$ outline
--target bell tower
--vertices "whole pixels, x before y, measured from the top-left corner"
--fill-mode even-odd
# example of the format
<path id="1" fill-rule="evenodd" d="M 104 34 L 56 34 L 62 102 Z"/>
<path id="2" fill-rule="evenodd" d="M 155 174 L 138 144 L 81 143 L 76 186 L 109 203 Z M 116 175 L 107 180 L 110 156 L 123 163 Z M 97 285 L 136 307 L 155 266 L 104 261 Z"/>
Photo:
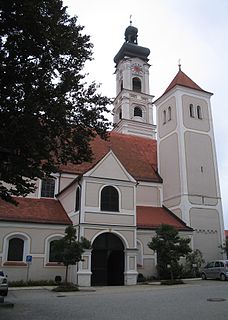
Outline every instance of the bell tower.
<path id="1" fill-rule="evenodd" d="M 210 100 L 212 93 L 205 91 L 194 82 L 181 70 L 181 66 L 179 64 L 179 71 L 161 97 L 156 100 L 158 134 L 157 138 L 158 152 L 158 166 L 159 172 L 163 180 L 163 203 L 167 207 L 186 223 L 194 229 L 193 238 L 193 249 L 200 249 L 206 262 L 213 259 L 221 259 L 222 255 L 219 247 L 224 241 L 224 229 L 221 198 L 220 191 L 212 117 L 211 104 Z"/>
<path id="2" fill-rule="evenodd" d="M 155 131 L 156 127 L 153 120 L 153 108 L 152 103 L 153 97 L 150 93 L 149 84 L 149 68 L 148 57 L 150 53 L 149 48 L 138 46 L 138 29 L 134 27 L 130 24 L 125 31 L 125 41 L 114 59 L 116 66 L 115 75 L 116 73 L 116 97 L 114 103 L 114 107 L 113 111 L 114 115 L 114 127 L 113 131 L 152 138 L 155 138 Z"/>

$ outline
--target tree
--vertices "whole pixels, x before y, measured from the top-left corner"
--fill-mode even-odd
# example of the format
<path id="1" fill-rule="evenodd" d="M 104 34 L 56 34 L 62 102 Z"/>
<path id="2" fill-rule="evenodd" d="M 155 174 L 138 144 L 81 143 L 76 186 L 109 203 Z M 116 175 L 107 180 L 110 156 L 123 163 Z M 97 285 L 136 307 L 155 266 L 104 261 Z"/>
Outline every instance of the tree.
<path id="1" fill-rule="evenodd" d="M 82 237 L 81 241 L 77 241 L 76 238 L 76 230 L 73 226 L 69 226 L 65 229 L 65 233 L 66 235 L 62 238 L 60 239 L 55 241 L 53 247 L 53 254 L 57 262 L 63 263 L 66 268 L 65 277 L 65 284 L 69 283 L 68 282 L 68 270 L 70 265 L 77 265 L 75 264 L 82 260 L 82 255 L 84 251 L 84 249 L 86 249 L 91 246 L 90 241 L 83 237 Z"/>
<path id="2" fill-rule="evenodd" d="M 225 253 L 228 260 L 228 237 L 226 237 L 225 242 L 221 245 L 218 247 L 222 249 L 222 253 Z"/>
<path id="3" fill-rule="evenodd" d="M 199 249 L 195 249 L 194 251 L 186 255 L 186 262 L 184 268 L 185 276 L 192 277 L 200 276 L 200 271 L 201 267 L 205 262 L 204 258 L 203 260 L 203 255 L 201 251 Z"/>
<path id="4" fill-rule="evenodd" d="M 191 252 L 191 249 L 189 245 L 191 239 L 187 238 L 181 238 L 178 233 L 176 229 L 170 225 L 162 224 L 156 231 L 156 236 L 152 238 L 152 241 L 148 243 L 149 248 L 157 252 L 157 265 L 158 271 L 160 278 L 166 278 L 169 273 L 172 280 L 179 275 L 180 267 L 179 263 L 179 259 L 184 256 Z"/>
<path id="5" fill-rule="evenodd" d="M 93 155 L 88 142 L 98 133 L 104 139 L 109 123 L 104 115 L 110 102 L 108 98 L 97 93 L 97 85 L 93 83 L 87 86 L 82 70 L 86 61 L 92 59 L 92 47 L 89 36 L 82 34 L 83 27 L 77 23 L 77 17 L 70 17 L 67 12 L 61 0 L 9 0 L 1 1 L 0 8 L 0 137 L 0 180 L 4 183 L 0 183 L 0 197 L 6 200 L 12 200 L 11 195 L 26 195 L 35 189 L 32 180 L 38 178 L 43 178 L 58 170 L 59 166 L 68 162 L 78 163 L 90 160 Z"/>

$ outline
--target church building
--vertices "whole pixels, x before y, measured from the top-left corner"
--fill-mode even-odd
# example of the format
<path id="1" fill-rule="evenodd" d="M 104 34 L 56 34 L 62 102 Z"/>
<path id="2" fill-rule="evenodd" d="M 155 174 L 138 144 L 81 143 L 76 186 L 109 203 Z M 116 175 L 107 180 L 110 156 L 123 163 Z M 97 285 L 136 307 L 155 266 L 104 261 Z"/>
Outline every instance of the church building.
<path id="1" fill-rule="evenodd" d="M 10 281 L 25 280 L 54 280 L 56 275 L 64 276 L 65 268 L 54 260 L 52 250 L 54 241 L 64 236 L 65 227 L 72 225 L 76 228 L 78 239 L 82 236 L 91 241 L 92 249 L 85 250 L 82 261 L 76 266 L 70 266 L 70 281 L 83 286 L 112 285 L 131 285 L 136 284 L 139 272 L 146 277 L 157 276 L 156 267 L 156 253 L 147 246 L 160 224 L 168 224 L 174 226 L 182 237 L 190 237 L 192 250 L 199 249 L 202 253 L 205 261 L 222 258 L 219 246 L 224 242 L 224 228 L 210 99 L 213 94 L 204 90 L 193 81 L 182 71 L 180 66 L 176 75 L 162 95 L 154 100 L 154 96 L 150 94 L 149 77 L 149 49 L 138 45 L 138 29 L 130 25 L 125 32 L 125 41 L 114 58 L 116 81 L 116 97 L 113 104 L 113 129 L 106 140 L 97 137 L 92 140 L 93 160 L 76 165 L 71 163 L 62 165 L 58 174 L 53 174 L 53 179 L 37 180 L 37 191 L 25 198 L 17 197 L 18 207 L 1 200 L 0 205 L 0 268 L 6 271 Z M 153 116 L 156 108 L 156 125 Z"/>

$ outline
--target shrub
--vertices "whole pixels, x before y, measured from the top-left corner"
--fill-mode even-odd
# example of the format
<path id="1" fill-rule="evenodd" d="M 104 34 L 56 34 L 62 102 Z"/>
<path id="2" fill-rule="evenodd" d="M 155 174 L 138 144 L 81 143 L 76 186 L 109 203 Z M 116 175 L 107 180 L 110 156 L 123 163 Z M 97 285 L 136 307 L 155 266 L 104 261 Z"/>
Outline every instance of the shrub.
<path id="1" fill-rule="evenodd" d="M 142 283 L 140 282 L 145 282 L 146 280 L 146 279 L 143 275 L 142 273 L 139 273 L 137 277 L 137 282 Z"/>
<path id="2" fill-rule="evenodd" d="M 180 284 L 184 284 L 184 282 L 180 279 L 174 279 L 172 280 L 163 280 L 161 281 L 161 285 L 173 285 Z"/>
<path id="3" fill-rule="evenodd" d="M 78 286 L 71 283 L 64 283 L 62 284 L 57 287 L 52 289 L 52 291 L 57 292 L 68 292 L 79 291 L 79 290 Z"/>
<path id="4" fill-rule="evenodd" d="M 39 286 L 55 286 L 56 284 L 57 283 L 53 280 L 39 280 L 35 281 L 31 280 L 27 281 L 20 280 L 18 281 L 13 281 L 9 282 L 9 287 L 22 287 Z"/>

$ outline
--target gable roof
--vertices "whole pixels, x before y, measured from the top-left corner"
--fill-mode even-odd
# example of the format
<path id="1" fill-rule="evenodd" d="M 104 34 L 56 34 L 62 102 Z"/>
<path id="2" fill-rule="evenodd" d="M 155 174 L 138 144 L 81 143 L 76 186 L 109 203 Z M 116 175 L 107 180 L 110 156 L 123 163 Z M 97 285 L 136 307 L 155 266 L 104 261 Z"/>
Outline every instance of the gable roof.
<path id="1" fill-rule="evenodd" d="M 93 168 L 85 173 L 85 176 L 90 176 L 101 177 L 109 179 L 118 179 L 128 181 L 132 181 L 130 182 L 136 183 L 136 181 L 128 172 L 119 160 L 115 155 L 111 149 Z M 105 174 L 102 174 L 104 170 Z"/>
<path id="2" fill-rule="evenodd" d="M 168 92 L 176 86 L 178 85 L 181 86 L 196 90 L 207 93 L 211 94 L 213 94 L 209 92 L 204 90 L 199 86 L 190 78 L 180 69 L 165 91 L 157 100 L 159 99 Z"/>
<path id="3" fill-rule="evenodd" d="M 16 206 L 10 203 L 0 200 L 0 221 L 10 221 L 19 222 L 36 223 L 55 224 L 68 225 L 72 223 L 59 201 L 52 199 L 45 199 L 43 198 L 39 199 L 35 198 L 31 198 L 13 197 L 19 204 Z"/>
<path id="4" fill-rule="evenodd" d="M 165 224 L 171 225 L 180 231 L 193 231 L 193 229 L 189 227 L 179 218 L 167 208 L 163 206 L 164 207 L 153 207 L 141 206 L 137 206 L 136 210 L 137 216 L 137 228 L 140 229 L 156 229 L 160 227 L 160 225 Z"/>
<path id="5" fill-rule="evenodd" d="M 92 140 L 90 144 L 92 149 L 93 154 L 93 158 L 91 162 L 84 162 L 80 164 L 74 164 L 70 163 L 61 166 L 61 171 L 63 172 L 76 174 L 81 175 L 92 169 L 111 149 L 115 155 L 127 171 L 135 180 L 159 182 L 161 183 L 163 181 L 157 172 L 157 142 L 153 139 L 118 133 L 113 131 L 109 133 L 107 140 L 104 140 L 97 136 Z"/>

